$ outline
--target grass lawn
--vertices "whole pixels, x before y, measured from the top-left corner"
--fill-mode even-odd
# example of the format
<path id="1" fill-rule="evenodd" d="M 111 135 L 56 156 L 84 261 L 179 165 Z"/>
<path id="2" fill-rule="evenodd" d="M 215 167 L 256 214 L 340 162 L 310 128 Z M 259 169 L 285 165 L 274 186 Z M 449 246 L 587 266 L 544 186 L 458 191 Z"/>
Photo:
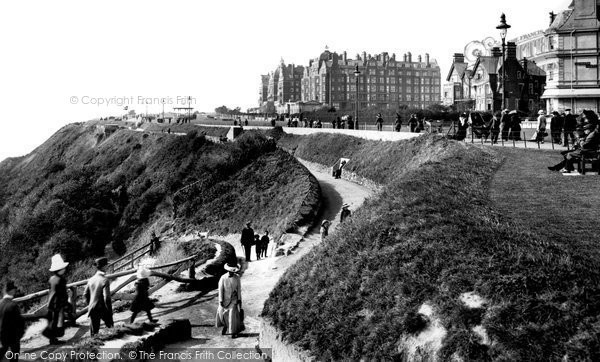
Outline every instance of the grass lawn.
<path id="1" fill-rule="evenodd" d="M 600 176 L 590 172 L 584 176 L 564 176 L 560 173 L 547 170 L 547 166 L 554 165 L 562 159 L 558 151 L 529 151 L 521 149 L 506 149 L 498 149 L 506 160 L 495 175 L 490 185 L 490 197 L 496 209 L 502 214 L 511 218 L 513 222 L 544 238 L 550 239 L 574 250 L 579 249 L 585 255 L 592 255 L 600 260 L 600 235 L 597 231 L 600 212 Z"/>

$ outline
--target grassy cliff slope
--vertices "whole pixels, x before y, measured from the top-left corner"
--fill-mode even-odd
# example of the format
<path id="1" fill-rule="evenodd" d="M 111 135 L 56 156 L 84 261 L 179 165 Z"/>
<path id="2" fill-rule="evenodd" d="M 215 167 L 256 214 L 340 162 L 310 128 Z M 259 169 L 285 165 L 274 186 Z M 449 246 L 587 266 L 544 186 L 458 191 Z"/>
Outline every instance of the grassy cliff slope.
<path id="1" fill-rule="evenodd" d="M 491 149 L 470 146 L 431 136 L 396 143 L 374 142 L 327 135 L 316 135 L 307 137 L 284 136 L 279 141 L 307 160 L 328 164 L 338 157 L 351 157 L 353 172 L 384 184 L 383 192 L 358 209 L 347 226 L 335 232 L 327 241 L 287 271 L 267 300 L 263 312 L 283 334 L 286 339 L 310 351 L 320 360 L 400 360 L 407 357 L 406 339 L 419 334 L 427 323 L 415 316 L 424 303 L 432 304 L 447 332 L 439 354 L 444 361 L 457 357 L 463 360 L 557 360 L 566 355 L 576 359 L 598 359 L 600 272 L 597 267 L 600 257 L 597 248 L 583 242 L 577 243 L 549 239 L 497 211 L 489 195 L 490 182 L 503 161 L 503 156 Z M 486 300 L 483 309 L 469 309 L 458 298 L 464 292 L 475 292 Z M 486 342 L 472 328 L 482 325 L 492 343 Z"/>
<path id="2" fill-rule="evenodd" d="M 319 194 L 318 185 L 307 170 L 286 153 L 277 149 L 274 142 L 257 133 L 244 134 L 237 142 L 215 145 L 193 131 L 186 136 L 137 132 L 123 129 L 106 136 L 94 123 L 66 125 L 29 155 L 5 160 L 0 165 L 0 245 L 3 251 L 0 255 L 0 276 L 14 278 L 25 292 L 45 288 L 50 255 L 59 251 L 68 261 L 84 263 L 88 258 L 104 254 L 107 245 L 111 244 L 117 253 L 122 253 L 150 221 L 161 215 L 173 215 L 173 194 L 188 184 L 205 184 L 211 187 L 197 188 L 182 204 L 185 212 L 180 215 L 180 222 L 193 223 L 201 229 L 224 231 L 241 229 L 243 220 L 261 213 L 255 224 L 259 230 L 269 229 L 274 235 L 298 222 L 309 222 L 310 212 L 305 211 L 306 205 L 316 206 L 314 197 L 307 200 L 307 195 Z M 252 200 L 251 212 L 239 205 Z M 264 176 L 248 177 L 249 172 Z M 225 194 L 228 198 L 226 203 L 221 201 Z M 218 215 L 218 220 L 205 215 Z M 279 167 L 284 162 L 288 168 Z"/>

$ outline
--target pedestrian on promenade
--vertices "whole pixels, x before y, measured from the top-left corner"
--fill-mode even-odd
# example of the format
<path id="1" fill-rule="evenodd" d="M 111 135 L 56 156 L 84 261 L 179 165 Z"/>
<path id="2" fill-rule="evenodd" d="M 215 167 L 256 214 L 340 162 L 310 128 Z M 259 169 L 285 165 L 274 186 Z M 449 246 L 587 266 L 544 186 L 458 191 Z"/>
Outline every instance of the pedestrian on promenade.
<path id="1" fill-rule="evenodd" d="M 342 125 L 342 121 L 340 116 L 337 116 L 336 119 L 336 123 L 337 129 L 343 129 Z"/>
<path id="2" fill-rule="evenodd" d="M 461 141 L 465 139 L 467 135 L 468 124 L 467 120 L 469 116 L 465 113 L 461 113 L 459 117 L 459 120 L 457 128 L 455 134 L 449 137 L 451 139 L 457 140 Z"/>
<path id="3" fill-rule="evenodd" d="M 130 308 L 132 314 L 130 318 L 130 323 L 134 322 L 137 315 L 140 311 L 146 311 L 149 323 L 155 323 L 158 321 L 152 318 L 151 310 L 155 307 L 149 297 L 149 285 L 150 287 L 149 279 L 151 272 L 149 269 L 143 266 L 139 266 L 136 275 L 137 280 L 135 284 L 136 288 L 136 293 Z"/>
<path id="4" fill-rule="evenodd" d="M 576 116 L 571 113 L 571 109 L 567 108 L 565 111 L 563 130 L 563 138 L 564 146 L 568 148 L 569 142 L 569 138 L 573 146 L 575 143 L 575 137 L 574 133 L 577 124 L 577 120 Z"/>
<path id="5" fill-rule="evenodd" d="M 322 122 L 319 120 L 321 119 L 317 119 L 315 127 L 320 129 L 321 127 L 322 129 Z"/>
<path id="6" fill-rule="evenodd" d="M 256 259 L 259 260 L 261 255 L 262 248 L 260 242 L 260 236 L 257 234 L 255 234 L 254 237 L 253 244 L 255 247 L 255 249 Z"/>
<path id="7" fill-rule="evenodd" d="M 111 300 L 110 283 L 105 274 L 105 269 L 108 263 L 108 259 L 105 256 L 100 258 L 96 259 L 94 264 L 97 270 L 94 276 L 88 280 L 84 293 L 86 300 L 88 303 L 88 316 L 91 321 L 91 326 L 90 331 L 92 336 L 94 336 L 99 332 L 101 320 L 104 321 L 106 328 L 113 328 L 112 304 Z"/>
<path id="8" fill-rule="evenodd" d="M 354 121 L 353 117 L 350 115 L 349 114 L 347 121 L 348 125 L 348 129 L 353 130 L 355 128 Z"/>
<path id="9" fill-rule="evenodd" d="M 500 133 L 500 122 L 501 114 L 500 112 L 496 112 L 492 117 L 489 124 L 489 127 L 491 135 L 491 140 L 492 144 L 496 144 L 498 142 L 498 138 Z"/>
<path id="10" fill-rule="evenodd" d="M 4 295 L 2 300 L 0 300 L 0 360 L 4 360 L 6 354 L 9 350 L 13 353 L 13 358 L 6 358 L 6 360 L 14 361 L 18 361 L 18 355 L 20 351 L 20 341 L 25 332 L 25 324 L 20 309 L 14 299 L 17 289 L 14 283 L 10 280 L 5 283 L 3 290 Z"/>
<path id="11" fill-rule="evenodd" d="M 242 306 L 241 282 L 238 274 L 239 270 L 239 266 L 227 263 L 223 268 L 228 272 L 222 275 L 218 283 L 218 296 L 219 304 L 216 315 L 216 327 L 222 327 L 222 335 L 229 334 L 234 338 L 244 329 L 241 310 Z"/>
<path id="12" fill-rule="evenodd" d="M 554 144 L 560 145 L 561 143 L 561 137 L 563 130 L 564 120 L 563 116 L 556 111 L 552 111 L 552 117 L 550 121 L 551 136 Z"/>
<path id="13" fill-rule="evenodd" d="M 332 223 L 328 220 L 326 219 L 322 221 L 320 230 L 321 238 L 322 243 L 326 237 L 328 236 L 328 231 L 331 224 Z"/>
<path id="14" fill-rule="evenodd" d="M 267 253 L 268 247 L 270 241 L 269 237 L 269 233 L 268 230 L 265 230 L 265 234 L 261 237 L 260 241 L 261 249 L 261 256 L 263 257 L 267 257 Z"/>
<path id="15" fill-rule="evenodd" d="M 510 117 L 508 113 L 509 111 L 508 109 L 504 109 L 501 113 L 500 122 L 500 128 L 501 136 L 502 140 L 506 141 L 508 140 L 510 125 Z"/>
<path id="16" fill-rule="evenodd" d="M 384 120 L 383 119 L 381 113 L 378 113 L 377 116 L 376 120 L 377 128 L 378 131 L 382 131 L 383 127 Z"/>
<path id="17" fill-rule="evenodd" d="M 254 231 L 251 227 L 251 223 L 252 222 L 248 221 L 245 228 L 244 227 L 241 234 L 241 238 L 240 242 L 244 249 L 246 261 L 248 262 L 250 261 L 251 251 L 252 244 L 254 243 Z"/>
<path id="18" fill-rule="evenodd" d="M 348 218 L 351 216 L 351 212 L 349 209 L 349 204 L 346 203 L 342 205 L 342 209 L 340 217 L 340 223 L 342 223 Z"/>
<path id="19" fill-rule="evenodd" d="M 43 330 L 42 334 L 49 339 L 49 344 L 58 344 L 61 342 L 56 338 L 64 336 L 65 326 L 65 316 L 72 307 L 69 303 L 67 289 L 67 282 L 64 274 L 69 263 L 64 261 L 60 254 L 56 254 L 51 259 L 51 266 L 49 270 L 52 274 L 49 280 L 49 292 L 46 317 L 48 321 L 47 327 Z"/>
<path id="20" fill-rule="evenodd" d="M 410 132 L 413 133 L 418 132 L 417 129 L 419 122 L 416 114 L 412 114 L 410 120 L 409 118 L 408 124 L 410 128 Z"/>
<path id="21" fill-rule="evenodd" d="M 539 110 L 538 113 L 538 117 L 537 122 L 536 131 L 532 140 L 533 141 L 544 143 L 544 138 L 546 133 L 546 129 L 547 121 L 544 110 Z"/>
<path id="22" fill-rule="evenodd" d="M 399 113 L 396 113 L 396 117 L 394 125 L 394 128 L 395 132 L 400 132 L 402 123 L 401 116 Z"/>
<path id="23" fill-rule="evenodd" d="M 159 238 L 156 234 L 154 230 L 151 234 L 150 243 L 150 253 L 151 255 L 155 255 L 157 253 L 161 246 L 161 242 Z"/>
<path id="24" fill-rule="evenodd" d="M 516 141 L 520 141 L 521 139 L 521 119 L 518 114 L 517 110 L 513 110 L 509 112 L 510 120 L 510 128 L 509 139 Z"/>

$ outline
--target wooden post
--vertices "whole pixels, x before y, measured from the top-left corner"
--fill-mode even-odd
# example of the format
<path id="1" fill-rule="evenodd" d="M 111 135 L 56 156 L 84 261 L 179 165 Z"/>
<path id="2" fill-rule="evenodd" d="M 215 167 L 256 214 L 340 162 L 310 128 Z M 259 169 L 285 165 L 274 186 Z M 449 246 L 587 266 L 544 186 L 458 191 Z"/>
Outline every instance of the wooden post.
<path id="1" fill-rule="evenodd" d="M 523 132 L 523 136 L 524 144 L 525 148 L 527 148 L 526 144 L 527 140 L 526 139 L 526 135 L 524 131 Z"/>

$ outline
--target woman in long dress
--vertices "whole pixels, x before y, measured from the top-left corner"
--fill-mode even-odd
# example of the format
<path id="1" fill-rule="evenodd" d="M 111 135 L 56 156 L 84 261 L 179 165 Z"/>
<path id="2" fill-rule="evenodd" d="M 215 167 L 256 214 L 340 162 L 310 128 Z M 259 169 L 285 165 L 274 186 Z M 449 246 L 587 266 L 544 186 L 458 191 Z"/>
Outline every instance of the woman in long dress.
<path id="1" fill-rule="evenodd" d="M 49 271 L 53 273 L 49 281 L 49 295 L 47 308 L 48 312 L 46 317 L 48 321 L 48 325 L 43 332 L 43 335 L 48 338 L 51 344 L 56 344 L 60 343 L 57 337 L 63 337 L 65 329 L 64 321 L 67 310 L 70 306 L 68 302 L 67 283 L 64 275 L 69 264 L 62 259 L 61 255 L 57 254 L 52 257 L 52 263 Z"/>
<path id="2" fill-rule="evenodd" d="M 241 285 L 240 278 L 237 273 L 239 272 L 239 266 L 228 264 L 223 267 L 228 272 L 221 277 L 218 284 L 218 289 L 219 305 L 216 316 L 216 327 L 222 327 L 222 334 L 231 334 L 232 338 L 236 338 L 238 333 L 244 329 L 240 311 L 242 306 Z"/>

